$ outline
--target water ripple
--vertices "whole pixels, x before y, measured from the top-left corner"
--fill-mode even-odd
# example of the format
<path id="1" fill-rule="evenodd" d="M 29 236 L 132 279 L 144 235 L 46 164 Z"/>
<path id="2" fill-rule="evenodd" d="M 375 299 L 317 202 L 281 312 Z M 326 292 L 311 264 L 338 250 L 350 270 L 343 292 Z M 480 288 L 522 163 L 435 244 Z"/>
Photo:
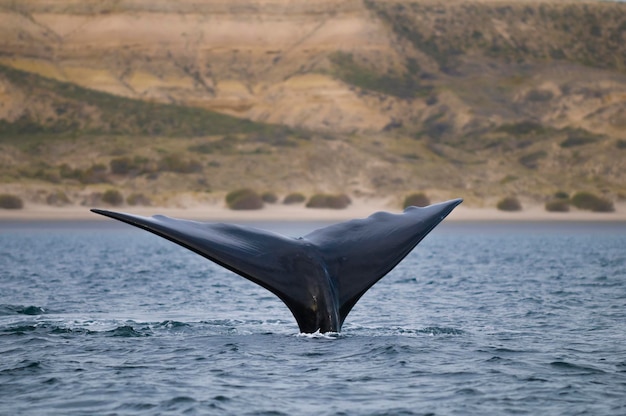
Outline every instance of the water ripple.
<path id="1" fill-rule="evenodd" d="M 0 316 L 7 315 L 42 315 L 48 312 L 43 308 L 38 306 L 8 305 L 4 304 L 0 304 Z"/>
<path id="2" fill-rule="evenodd" d="M 365 294 L 348 317 L 341 334 L 299 334 L 297 324 L 285 306 L 261 288 L 189 252 L 145 233 L 108 228 L 12 232 L 0 237 L 0 414 L 38 415 L 93 414 L 276 414 L 330 415 L 577 414 L 610 415 L 623 413 L 626 366 L 623 347 L 626 343 L 626 227 L 617 223 L 605 228 L 571 224 L 557 226 L 453 224 L 432 234 L 393 271 Z"/>

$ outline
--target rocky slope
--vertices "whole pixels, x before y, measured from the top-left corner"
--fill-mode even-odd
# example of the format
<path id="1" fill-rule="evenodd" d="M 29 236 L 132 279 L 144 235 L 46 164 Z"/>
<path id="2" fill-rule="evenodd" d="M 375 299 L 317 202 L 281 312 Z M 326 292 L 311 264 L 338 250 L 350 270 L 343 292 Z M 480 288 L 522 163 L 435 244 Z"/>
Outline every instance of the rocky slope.
<path id="1" fill-rule="evenodd" d="M 561 188 L 570 191 L 580 188 L 602 191 L 612 198 L 624 197 L 626 129 L 626 5 L 606 2 L 472 1 L 305 1 L 301 0 L 235 1 L 0 1 L 0 107 L 0 143 L 3 147 L 3 182 L 8 186 L 35 176 L 33 166 L 45 162 L 44 171 L 65 183 L 59 167 L 64 164 L 85 170 L 99 164 L 107 169 L 107 183 L 134 189 L 145 185 L 146 174 L 124 179 L 110 172 L 109 163 L 128 142 L 145 142 L 138 137 L 160 137 L 164 152 L 173 152 L 186 160 L 194 159 L 204 167 L 191 180 L 160 181 L 152 192 L 161 194 L 180 189 L 191 192 L 204 188 L 223 190 L 246 183 L 271 189 L 339 189 L 364 194 L 395 194 L 418 188 L 446 194 L 463 194 L 480 201 L 510 193 L 540 199 Z M 75 141 L 87 137 L 107 137 L 93 142 L 89 159 L 60 151 L 69 136 Z M 217 147 L 209 153 L 188 150 L 196 145 L 230 141 L 226 151 Z M 145 156 L 130 145 L 127 154 L 147 158 L 157 165 L 163 155 L 146 150 Z M 57 160 L 41 160 L 31 149 L 56 149 Z M 241 124 L 212 112 L 260 123 Z M 118 140 L 117 150 L 101 142 Z M 74 185 L 81 193 L 93 185 Z M 43 140 L 41 135 L 55 135 L 56 141 Z M 175 137 L 188 137 L 184 145 Z M 31 174 L 15 176 L 20 169 Z"/>

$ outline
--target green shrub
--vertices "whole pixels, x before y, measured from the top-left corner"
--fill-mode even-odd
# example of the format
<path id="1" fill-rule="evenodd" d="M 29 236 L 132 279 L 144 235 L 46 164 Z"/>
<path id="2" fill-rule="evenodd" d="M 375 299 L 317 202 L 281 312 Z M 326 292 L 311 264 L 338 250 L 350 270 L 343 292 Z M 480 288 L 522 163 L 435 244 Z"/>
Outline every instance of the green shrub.
<path id="1" fill-rule="evenodd" d="M 553 194 L 554 198 L 561 199 L 569 199 L 569 195 L 567 192 L 563 191 L 558 191 Z"/>
<path id="2" fill-rule="evenodd" d="M 244 189 L 239 189 L 228 193 L 225 198 L 227 205 L 229 205 L 234 201 L 242 196 L 244 196 L 248 194 L 253 194 L 256 192 L 248 188 L 242 188 Z"/>
<path id="3" fill-rule="evenodd" d="M 135 156 L 134 158 L 124 157 L 116 158 L 111 160 L 109 164 L 110 169 L 111 173 L 121 175 L 126 175 L 131 174 L 135 175 L 147 172 L 151 170 L 149 166 L 150 159 L 139 156 Z"/>
<path id="4" fill-rule="evenodd" d="M 226 196 L 226 202 L 228 207 L 233 210 L 252 210 L 261 209 L 263 206 L 263 201 L 259 195 L 254 191 L 250 189 L 241 189 L 230 192 Z"/>
<path id="5" fill-rule="evenodd" d="M 498 210 L 507 211 L 518 211 L 522 210 L 522 207 L 520 201 L 515 197 L 505 197 L 497 203 L 497 208 Z"/>
<path id="6" fill-rule="evenodd" d="M 522 156 L 518 159 L 519 163 L 527 168 L 532 169 L 537 169 L 539 160 L 543 159 L 543 158 L 547 157 L 547 153 L 545 151 L 541 150 Z"/>
<path id="7" fill-rule="evenodd" d="M 60 177 L 56 171 L 56 170 L 51 169 L 45 162 L 36 164 L 32 168 L 28 168 L 20 169 L 19 172 L 20 176 L 29 177 L 35 179 L 52 183 L 60 183 Z"/>
<path id="8" fill-rule="evenodd" d="M 148 197 L 141 193 L 134 193 L 130 195 L 126 198 L 126 200 L 127 204 L 133 206 L 141 205 L 144 206 L 149 206 L 151 205 L 151 201 Z"/>
<path id="9" fill-rule="evenodd" d="M 121 205 L 124 201 L 123 195 L 117 190 L 113 189 L 109 189 L 103 193 L 101 198 L 102 202 L 113 206 L 117 206 Z"/>
<path id="10" fill-rule="evenodd" d="M 542 125 L 533 121 L 527 120 L 522 122 L 504 124 L 498 127 L 496 131 L 507 133 L 512 135 L 517 136 L 532 134 L 540 134 L 545 132 L 546 128 Z"/>
<path id="11" fill-rule="evenodd" d="M 578 192 L 572 196 L 571 200 L 571 204 L 575 206 L 576 208 L 584 210 L 589 210 L 595 212 L 613 212 L 615 209 L 613 203 L 609 200 L 598 196 L 592 193 L 588 192 Z"/>
<path id="12" fill-rule="evenodd" d="M 554 94 L 549 90 L 534 89 L 529 91 L 526 95 L 526 99 L 532 102 L 543 102 L 551 100 L 554 96 Z"/>
<path id="13" fill-rule="evenodd" d="M 545 206 L 545 210 L 549 212 L 568 212 L 570 209 L 570 205 L 568 200 L 566 199 L 560 198 L 556 198 L 546 202 Z"/>
<path id="14" fill-rule="evenodd" d="M 201 163 L 194 160 L 188 160 L 184 159 L 181 155 L 175 154 L 171 154 L 163 157 L 159 163 L 159 169 L 163 171 L 167 171 L 171 172 L 187 174 L 192 173 L 197 173 L 201 172 L 203 168 Z"/>
<path id="15" fill-rule="evenodd" d="M 64 163 L 59 168 L 59 173 L 62 178 L 69 179 L 74 179 L 79 181 L 84 184 L 107 183 L 107 167 L 102 164 L 95 164 L 85 170 L 82 170 L 78 168 L 71 168 L 68 164 Z"/>
<path id="16" fill-rule="evenodd" d="M 602 136 L 592 133 L 584 129 L 578 128 L 574 129 L 570 128 L 571 129 L 565 129 L 567 132 L 567 137 L 564 141 L 559 144 L 561 148 L 567 148 L 584 145 L 592 143 L 597 142 Z"/>
<path id="17" fill-rule="evenodd" d="M 309 200 L 306 205 L 307 208 L 321 208 L 342 209 L 347 207 L 351 202 L 350 198 L 345 194 L 314 194 Z"/>
<path id="18" fill-rule="evenodd" d="M 233 150 L 235 145 L 237 141 L 237 137 L 229 135 L 227 135 L 216 141 L 209 141 L 187 147 L 190 152 L 196 152 L 204 154 L 223 153 L 229 152 Z"/>
<path id="19" fill-rule="evenodd" d="M 64 163 L 59 168 L 59 173 L 62 178 L 69 179 L 74 179 L 79 181 L 84 184 L 89 184 L 104 183 L 108 182 L 107 173 L 107 167 L 102 164 L 95 164 L 85 170 L 82 170 L 78 168 L 71 168 L 68 164 Z"/>
<path id="20" fill-rule="evenodd" d="M 506 176 L 499 181 L 500 184 L 506 184 L 512 182 L 513 182 L 519 179 L 517 176 L 508 174 L 510 175 L 508 175 Z"/>
<path id="21" fill-rule="evenodd" d="M 592 143 L 596 141 L 595 139 L 583 137 L 569 137 L 563 141 L 559 144 L 561 148 L 566 148 L 585 145 L 586 144 Z"/>
<path id="22" fill-rule="evenodd" d="M 109 162 L 111 172 L 114 174 L 127 175 L 133 169 L 133 165 L 132 160 L 128 157 L 123 157 L 119 158 L 113 159 Z"/>
<path id="23" fill-rule="evenodd" d="M 273 204 L 277 202 L 278 200 L 278 198 L 276 194 L 268 191 L 269 192 L 264 192 L 261 196 L 262 201 L 266 203 L 270 203 Z"/>
<path id="24" fill-rule="evenodd" d="M 616 141 L 616 147 L 619 149 L 626 149 L 626 140 L 624 140 L 620 139 Z"/>
<path id="25" fill-rule="evenodd" d="M 260 133 L 252 133 L 248 135 L 247 140 L 251 142 L 263 143 L 271 146 L 282 147 L 297 147 L 299 143 L 289 138 L 290 131 L 286 130 L 281 132 L 279 131 L 268 133 L 258 132 Z M 261 149 L 256 149 L 259 151 Z"/>
<path id="26" fill-rule="evenodd" d="M 410 206 L 423 207 L 430 205 L 430 199 L 423 193 L 419 192 L 417 193 L 412 193 L 405 197 L 403 204 L 403 208 L 406 208 Z"/>
<path id="27" fill-rule="evenodd" d="M 59 173 L 62 178 L 71 179 L 78 179 L 79 174 L 79 170 L 71 168 L 67 163 L 65 163 L 59 166 Z"/>
<path id="28" fill-rule="evenodd" d="M 49 194 L 46 198 L 46 202 L 48 205 L 59 206 L 63 206 L 71 204 L 71 202 L 67 195 L 62 191 L 56 191 Z"/>
<path id="29" fill-rule="evenodd" d="M 0 208 L 5 209 L 22 209 L 24 204 L 21 198 L 17 196 L 9 194 L 0 194 Z"/>
<path id="30" fill-rule="evenodd" d="M 401 98 L 413 98 L 419 94 L 424 95 L 430 92 L 431 88 L 419 84 L 419 79 L 409 72 L 400 74 L 401 73 L 388 72 L 384 74 L 379 73 L 373 69 L 359 63 L 355 60 L 352 54 L 338 51 L 329 56 L 329 60 L 333 65 L 335 76 L 347 83 L 366 90 L 376 91 L 384 94 L 391 95 Z"/>
<path id="31" fill-rule="evenodd" d="M 284 199 L 282 203 L 288 205 L 292 204 L 296 204 L 304 202 L 306 198 L 303 194 L 296 192 L 288 194 Z"/>

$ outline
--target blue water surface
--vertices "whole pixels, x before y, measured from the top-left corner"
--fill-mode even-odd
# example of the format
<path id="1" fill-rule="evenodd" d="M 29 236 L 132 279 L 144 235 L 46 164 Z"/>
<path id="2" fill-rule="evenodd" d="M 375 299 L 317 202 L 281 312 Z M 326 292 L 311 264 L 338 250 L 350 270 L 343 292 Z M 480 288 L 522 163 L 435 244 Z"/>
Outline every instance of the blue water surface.
<path id="1" fill-rule="evenodd" d="M 110 221 L 69 223 L 0 223 L 0 414 L 41 415 L 135 414 L 364 415 L 501 415 L 505 414 L 596 415 L 626 415 L 626 223 L 475 223 L 443 222 L 395 269 L 377 284 L 356 305 L 338 336 L 302 335 L 288 309 L 269 292 L 172 243 L 145 232 Z M 293 236 L 301 235 L 323 224 L 310 223 L 254 224 Z"/>

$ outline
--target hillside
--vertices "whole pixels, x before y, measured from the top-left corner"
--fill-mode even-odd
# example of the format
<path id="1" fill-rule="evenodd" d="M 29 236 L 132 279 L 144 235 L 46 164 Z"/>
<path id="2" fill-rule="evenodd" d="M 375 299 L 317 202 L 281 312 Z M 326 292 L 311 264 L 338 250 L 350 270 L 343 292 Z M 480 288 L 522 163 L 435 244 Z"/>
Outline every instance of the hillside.
<path id="1" fill-rule="evenodd" d="M 234 187 L 251 186 L 273 191 L 346 191 L 356 195 L 399 195 L 414 190 L 426 190 L 435 197 L 464 196 L 473 204 L 484 204 L 509 193 L 540 202 L 556 191 L 594 190 L 615 200 L 626 196 L 626 133 L 626 5 L 602 2 L 470 1 L 274 1 L 5 1 L 0 1 L 0 129 L 2 190 L 23 193 L 28 200 L 40 200 L 61 189 L 75 202 L 88 202 L 91 195 L 109 187 L 149 194 L 152 200 L 171 205 L 184 193 L 193 198 L 212 198 Z M 111 167 L 112 160 L 134 161 L 125 173 Z"/>

